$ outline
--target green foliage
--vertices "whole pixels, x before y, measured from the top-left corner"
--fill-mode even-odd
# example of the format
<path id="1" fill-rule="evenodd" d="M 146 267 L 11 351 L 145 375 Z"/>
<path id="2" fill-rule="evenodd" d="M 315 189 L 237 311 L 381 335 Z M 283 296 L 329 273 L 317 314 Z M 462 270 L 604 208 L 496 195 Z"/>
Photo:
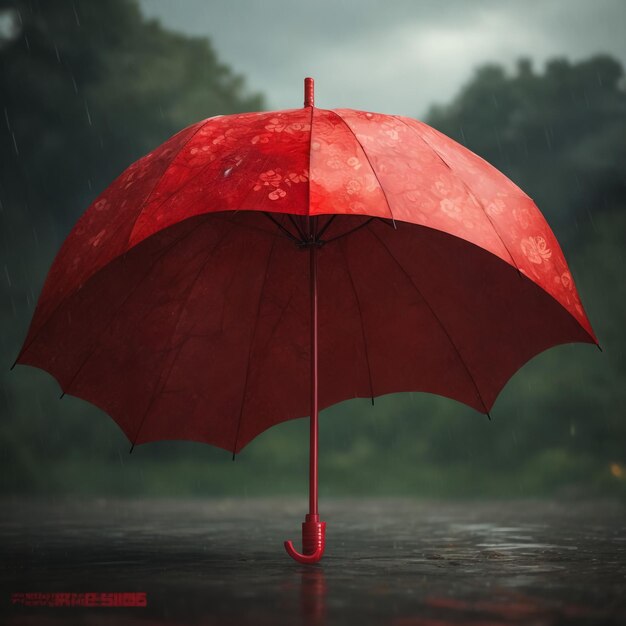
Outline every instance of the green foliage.
<path id="1" fill-rule="evenodd" d="M 222 63 L 206 39 L 183 37 L 143 18 L 135 4 L 124 0 L 103 3 L 53 0 L 37 4 L 15 2 L 22 20 L 17 36 L 0 42 L 0 106 L 6 113 L 0 127 L 1 313 L 0 361 L 8 367 L 0 375 L 0 492 L 173 495 L 250 495 L 268 493 L 306 493 L 308 432 L 306 420 L 295 420 L 261 434 L 233 463 L 228 452 L 189 442 L 165 442 L 138 447 L 130 457 L 128 443 L 113 421 L 97 409 L 69 396 L 58 402 L 58 386 L 46 373 L 28 368 L 6 371 L 18 350 L 46 270 L 68 229 L 93 197 L 131 162 L 189 123 L 211 115 L 263 108 L 261 97 L 247 93 L 243 80 Z M 321 414 L 321 495 L 523 496 L 549 494 L 626 493 L 626 360 L 625 173 L 626 99 L 622 66 L 612 58 L 596 57 L 577 63 L 554 59 L 541 74 L 523 60 L 511 76 L 496 64 L 481 68 L 450 104 L 433 108 L 427 121 L 495 164 L 535 198 L 562 242 L 605 353 L 583 345 L 561 346 L 534 359 L 506 386 L 493 411 L 493 421 L 453 401 L 417 393 L 388 396 L 371 403 L 355 399 L 330 408 Z"/>
<path id="2" fill-rule="evenodd" d="M 263 106 L 261 96 L 246 94 L 243 80 L 220 61 L 207 39 L 186 37 L 167 31 L 155 21 L 145 21 L 135 3 L 124 0 L 110 0 L 105 3 L 89 1 L 55 0 L 34 5 L 24 1 L 15 3 L 22 24 L 20 37 L 5 46 L 0 55 L 1 104 L 6 113 L 8 136 L 2 136 L 3 190 L 11 200 L 28 202 L 34 211 L 51 212 L 66 227 L 71 226 L 90 198 L 132 162 L 182 128 L 198 120 L 218 114 L 257 110 Z"/>
<path id="3" fill-rule="evenodd" d="M 146 21 L 133 1 L 52 0 L 36 3 L 19 0 L 0 7 L 4 27 L 0 33 L 0 216 L 0 383 L 0 489 L 47 490 L 80 489 L 79 483 L 99 489 L 102 483 L 117 489 L 124 479 L 115 483 L 105 479 L 107 465 L 119 462 L 119 451 L 128 451 L 114 423 L 84 403 L 74 401 L 59 403 L 56 385 L 47 375 L 19 368 L 9 375 L 8 369 L 17 353 L 46 272 L 65 235 L 90 201 L 132 162 L 187 125 L 213 115 L 263 109 L 263 97 L 246 91 L 244 80 L 220 60 L 207 39 L 186 37 L 166 30 L 155 21 Z M 88 480 L 97 469 L 104 470 L 102 482 Z"/>
<path id="4" fill-rule="evenodd" d="M 536 201 L 561 239 L 565 238 L 567 243 L 579 239 L 588 240 L 588 230 L 596 213 L 623 205 L 626 194 L 624 167 L 626 160 L 626 94 L 624 90 L 624 72 L 619 62 L 609 56 L 598 56 L 573 64 L 564 59 L 556 59 L 547 63 L 544 73 L 535 73 L 529 61 L 520 61 L 515 75 L 507 75 L 502 67 L 494 65 L 483 66 L 449 105 L 432 107 L 428 122 L 474 151 L 506 173 Z"/>

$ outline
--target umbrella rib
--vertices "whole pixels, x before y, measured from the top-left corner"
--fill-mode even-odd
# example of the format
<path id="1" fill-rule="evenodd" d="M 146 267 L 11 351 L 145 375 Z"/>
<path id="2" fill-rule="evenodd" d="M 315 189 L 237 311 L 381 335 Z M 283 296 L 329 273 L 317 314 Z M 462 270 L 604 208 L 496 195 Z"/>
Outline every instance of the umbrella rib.
<path id="1" fill-rule="evenodd" d="M 149 199 L 171 165 L 181 152 L 202 128 L 212 120 L 220 116 L 214 116 L 204 121 L 191 135 L 178 150 L 174 156 L 152 187 L 146 198 L 141 204 L 138 214 L 131 227 L 126 245 L 124 251 L 117 256 L 119 257 L 128 252 L 128 242 L 129 242 L 137 222 Z M 55 313 L 59 307 L 57 306 L 50 314 L 40 328 L 37 334 L 41 331 Z M 27 346 L 24 346 L 20 352 L 15 362 L 22 356 L 34 341 L 35 336 Z M 115 231 L 116 233 L 123 228 L 125 222 L 121 222 Z M 140 161 L 146 157 L 141 157 Z"/>
<path id="2" fill-rule="evenodd" d="M 317 236 L 318 240 L 322 238 L 324 234 L 329 227 L 337 216 L 337 214 L 333 214 L 327 221 L 326 223 L 317 234 Z"/>
<path id="3" fill-rule="evenodd" d="M 333 110 L 328 110 L 339 119 L 352 135 L 363 153 L 378 184 L 381 190 L 386 202 L 394 228 L 395 228 L 395 221 L 388 197 L 375 169 L 365 149 L 350 126 L 343 117 Z"/>
<path id="4" fill-rule="evenodd" d="M 270 335 L 268 339 L 265 343 L 266 348 L 270 346 L 282 321 L 286 311 L 290 306 L 294 296 L 294 291 L 293 288 L 286 303 L 281 308 L 280 314 L 272 328 Z M 264 349 L 260 364 L 264 365 L 267 360 L 268 356 L 268 350 Z"/>
<path id="5" fill-rule="evenodd" d="M 305 239 L 304 233 L 302 231 L 298 225 L 294 217 L 291 213 L 287 213 L 287 217 L 292 224 L 296 230 L 296 231 L 300 237 L 300 241 L 304 241 Z"/>
<path id="6" fill-rule="evenodd" d="M 455 172 L 436 149 L 414 128 L 408 124 L 399 116 L 392 116 L 406 126 L 429 148 L 450 172 L 461 184 L 465 189 L 468 194 L 477 204 L 480 208 L 490 224 L 494 232 L 502 244 L 510 258 L 513 265 L 521 277 L 521 272 L 509 248 L 496 228 L 495 224 L 486 211 L 482 203 L 466 182 L 459 176 Z"/>
<path id="7" fill-rule="evenodd" d="M 104 328 L 100 332 L 97 339 L 94 342 L 92 348 L 83 360 L 63 392 L 62 396 L 67 394 L 71 395 L 71 387 L 76 381 L 83 368 L 95 353 L 99 344 L 101 337 L 111 326 L 129 299 L 134 294 L 134 289 L 132 289 L 123 300 Z M 159 261 L 168 253 L 180 243 L 184 241 L 209 219 L 208 215 L 206 218 L 202 220 L 192 229 L 175 240 L 162 251 L 148 269 L 135 284 L 140 285 L 150 274 L 154 269 Z M 51 315 L 49 319 L 53 319 Z"/>
<path id="8" fill-rule="evenodd" d="M 489 417 L 489 410 L 483 398 L 477 383 L 462 355 L 460 351 L 444 324 L 411 276 L 398 260 L 386 244 L 371 228 L 366 229 L 375 237 L 404 275 L 409 281 L 419 296 L 424 302 L 439 326 L 441 328 L 457 356 L 473 385 L 480 401 L 483 406 L 485 414 Z"/>
<path id="9" fill-rule="evenodd" d="M 283 225 L 268 212 L 263 212 L 263 215 L 270 220 L 282 231 L 283 231 L 290 240 L 297 243 L 300 243 L 300 240 L 296 237 Z"/>
<path id="10" fill-rule="evenodd" d="M 183 313 L 197 283 L 209 262 L 218 248 L 228 236 L 236 230 L 234 224 L 230 229 L 225 232 L 218 240 L 211 249 L 206 258 L 201 264 L 191 283 L 177 314 L 177 319 L 167 343 L 170 345 L 169 351 L 172 349 L 172 341 L 175 336 L 181 321 Z M 172 359 L 164 380 L 161 382 L 162 376 L 160 376 L 155 385 L 151 397 L 132 442 L 131 449 L 131 453 L 136 443 L 147 416 L 155 401 L 159 394 L 166 385 L 172 372 L 181 349 L 184 344 L 183 342 Z"/>
<path id="11" fill-rule="evenodd" d="M 252 335 L 249 346 L 243 391 L 233 449 L 233 461 L 235 457 L 245 404 L 247 393 L 250 371 L 251 359 L 253 347 L 257 332 L 258 326 L 258 322 L 262 305 L 266 282 L 275 245 L 275 239 L 272 242 L 268 255 L 263 278 L 260 290 Z"/>
<path id="12" fill-rule="evenodd" d="M 348 261 L 344 248 L 344 241 L 339 246 L 350 282 L 351 286 L 357 305 L 359 316 L 362 337 L 366 361 L 367 365 L 370 393 L 372 404 L 374 404 L 374 398 L 375 396 L 373 388 L 371 369 L 364 324 L 360 300 L 358 294 Z"/>
<path id="13" fill-rule="evenodd" d="M 233 450 L 233 459 L 234 461 L 243 411 L 248 381 L 252 343 L 256 334 L 258 319 L 258 314 L 260 310 L 265 282 L 270 261 L 275 243 L 275 239 L 273 239 L 269 254 L 262 286 L 259 297 L 257 317 L 255 319 L 255 323 L 253 331 L 253 336 L 248 355 L 248 361 L 246 369 L 246 373 L 244 383 L 244 396 L 242 400 L 235 438 L 235 442 Z M 254 189 L 251 187 L 237 209 L 238 212 L 244 205 Z M 270 159 L 269 154 L 264 157 L 263 166 L 259 168 L 262 172 Z"/>
<path id="14" fill-rule="evenodd" d="M 149 195 L 143 203 L 139 214 L 142 213 L 156 187 L 178 156 L 198 132 L 210 121 L 215 118 L 209 118 L 185 143 L 179 150 L 175 156 L 170 162 L 154 186 Z M 187 185 L 201 176 L 214 164 L 210 162 L 199 168 L 198 171 L 185 181 L 185 185 Z M 180 188 L 173 191 L 167 196 L 161 199 L 157 205 L 152 209 L 155 210 L 162 206 L 179 192 Z M 237 209 L 232 213 L 237 213 L 245 203 L 252 192 L 252 185 Z M 246 181 L 246 178 L 242 176 L 240 181 L 236 185 L 236 191 L 240 190 Z M 141 215 L 138 215 L 129 236 L 129 241 L 135 229 L 136 224 Z M 263 162 L 262 172 L 269 159 L 268 154 Z"/>
<path id="15" fill-rule="evenodd" d="M 375 217 L 371 217 L 357 226 L 345 232 L 328 239 L 323 242 L 325 244 L 335 241 L 353 233 L 363 228 L 369 224 L 369 223 L 375 219 L 380 219 Z"/>
<path id="16" fill-rule="evenodd" d="M 150 191 L 142 203 L 132 227 L 129 232 L 128 240 L 125 248 L 127 249 L 136 226 L 143 212 L 154 192 L 163 179 L 165 175 L 172 165 L 187 146 L 194 138 L 211 120 L 215 119 L 215 117 L 210 117 L 202 123 L 199 126 L 179 148 L 164 169 L 153 185 Z"/>
<path id="17" fill-rule="evenodd" d="M 194 175 L 192 175 L 186 180 L 183 186 L 189 185 L 193 181 L 205 174 L 212 164 L 211 162 L 201 167 Z M 181 188 L 177 188 L 159 201 L 151 210 L 155 211 L 161 207 L 179 193 Z M 236 187 L 237 191 L 244 185 L 245 179 L 242 177 Z M 129 241 L 135 229 L 135 226 L 140 216 L 138 216 L 129 236 Z M 236 211 L 229 211 L 236 214 L 241 208 L 241 204 Z M 251 192 L 247 192 L 245 199 L 247 200 Z M 141 211 L 143 212 L 147 199 Z M 267 161 L 267 158 L 264 163 L 264 165 Z M 164 176 L 165 172 L 161 175 Z M 205 211 L 207 214 L 209 211 Z"/>
<path id="18" fill-rule="evenodd" d="M 283 306 L 281 308 L 280 314 L 277 319 L 272 328 L 270 335 L 268 339 L 265 343 L 265 347 L 262 352 L 262 356 L 261 358 L 260 365 L 264 365 L 267 360 L 268 356 L 268 351 L 267 349 L 271 344 L 287 310 L 291 304 L 294 296 L 294 290 L 292 289 L 287 303 Z"/>
<path id="19" fill-rule="evenodd" d="M 230 219 L 225 216 L 232 212 L 236 218 L 237 211 L 222 211 L 208 214 L 212 220 L 221 221 L 227 223 L 234 224 L 243 229 L 262 234 L 269 237 L 285 239 L 285 237 L 274 230 L 268 230 L 260 227 L 247 224 L 243 221 L 239 221 L 235 219 Z M 247 211 L 243 213 L 252 213 Z"/>

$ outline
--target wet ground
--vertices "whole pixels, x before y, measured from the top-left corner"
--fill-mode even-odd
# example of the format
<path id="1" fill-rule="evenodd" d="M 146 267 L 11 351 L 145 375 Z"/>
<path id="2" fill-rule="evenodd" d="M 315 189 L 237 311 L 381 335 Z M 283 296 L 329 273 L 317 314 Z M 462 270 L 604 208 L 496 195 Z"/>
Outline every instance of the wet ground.
<path id="1" fill-rule="evenodd" d="M 327 552 L 320 566 L 300 566 L 285 555 L 281 541 L 291 538 L 299 544 L 299 530 L 306 502 L 286 500 L 88 500 L 30 501 L 13 499 L 0 502 L 1 595 L 0 624 L 135 624 L 139 625 L 218 624 L 388 624 L 394 626 L 604 624 L 626 625 L 626 507 L 615 502 L 560 503 L 536 501 L 443 503 L 402 500 L 322 501 L 322 518 L 328 522 Z M 32 607 L 14 603 L 19 592 L 145 592 L 148 606 L 127 608 Z"/>

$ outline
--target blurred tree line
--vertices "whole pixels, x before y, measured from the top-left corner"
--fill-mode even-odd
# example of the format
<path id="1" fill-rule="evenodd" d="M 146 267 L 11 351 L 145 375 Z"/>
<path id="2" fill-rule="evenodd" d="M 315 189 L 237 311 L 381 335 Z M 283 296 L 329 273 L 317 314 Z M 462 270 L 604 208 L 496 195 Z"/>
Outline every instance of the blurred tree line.
<path id="1" fill-rule="evenodd" d="M 68 397 L 58 402 L 58 387 L 45 372 L 21 367 L 8 371 L 18 351 L 47 270 L 65 235 L 93 197 L 129 164 L 184 126 L 211 115 L 263 109 L 262 95 L 249 93 L 242 78 L 221 62 L 207 39 L 178 35 L 145 18 L 131 0 L 87 1 L 52 0 L 39 3 L 16 1 L 0 5 L 0 285 L 0 492 L 51 492 L 248 495 L 267 493 L 305 493 L 308 427 L 304 420 L 295 420 L 263 433 L 232 464 L 229 453 L 199 444 L 172 441 L 138 447 L 130 457 L 128 443 L 111 419 L 87 403 Z M 544 494 L 626 494 L 626 359 L 626 273 L 623 255 L 626 241 L 626 97 L 623 66 L 607 55 L 576 62 L 556 58 L 539 73 L 524 59 L 511 74 L 497 64 L 480 68 L 449 105 L 433 107 L 425 120 L 499 167 L 535 199 L 558 235 L 605 353 L 584 345 L 561 346 L 536 358 L 511 380 L 495 406 L 493 422 L 454 401 L 418 393 L 387 396 L 371 407 L 368 401 L 352 401 L 330 408 L 321 415 L 321 495 L 378 494 L 526 496 Z"/>

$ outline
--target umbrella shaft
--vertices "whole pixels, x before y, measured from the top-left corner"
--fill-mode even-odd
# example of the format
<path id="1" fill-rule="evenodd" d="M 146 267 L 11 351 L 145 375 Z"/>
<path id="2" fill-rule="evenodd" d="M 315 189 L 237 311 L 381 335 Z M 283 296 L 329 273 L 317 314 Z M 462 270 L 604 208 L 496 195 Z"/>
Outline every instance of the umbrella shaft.
<path id="1" fill-rule="evenodd" d="M 310 289 L 311 311 L 311 338 L 310 389 L 311 393 L 310 406 L 310 435 L 309 502 L 309 515 L 318 516 L 318 335 L 317 300 L 317 246 L 313 245 L 309 248 L 310 262 Z"/>

